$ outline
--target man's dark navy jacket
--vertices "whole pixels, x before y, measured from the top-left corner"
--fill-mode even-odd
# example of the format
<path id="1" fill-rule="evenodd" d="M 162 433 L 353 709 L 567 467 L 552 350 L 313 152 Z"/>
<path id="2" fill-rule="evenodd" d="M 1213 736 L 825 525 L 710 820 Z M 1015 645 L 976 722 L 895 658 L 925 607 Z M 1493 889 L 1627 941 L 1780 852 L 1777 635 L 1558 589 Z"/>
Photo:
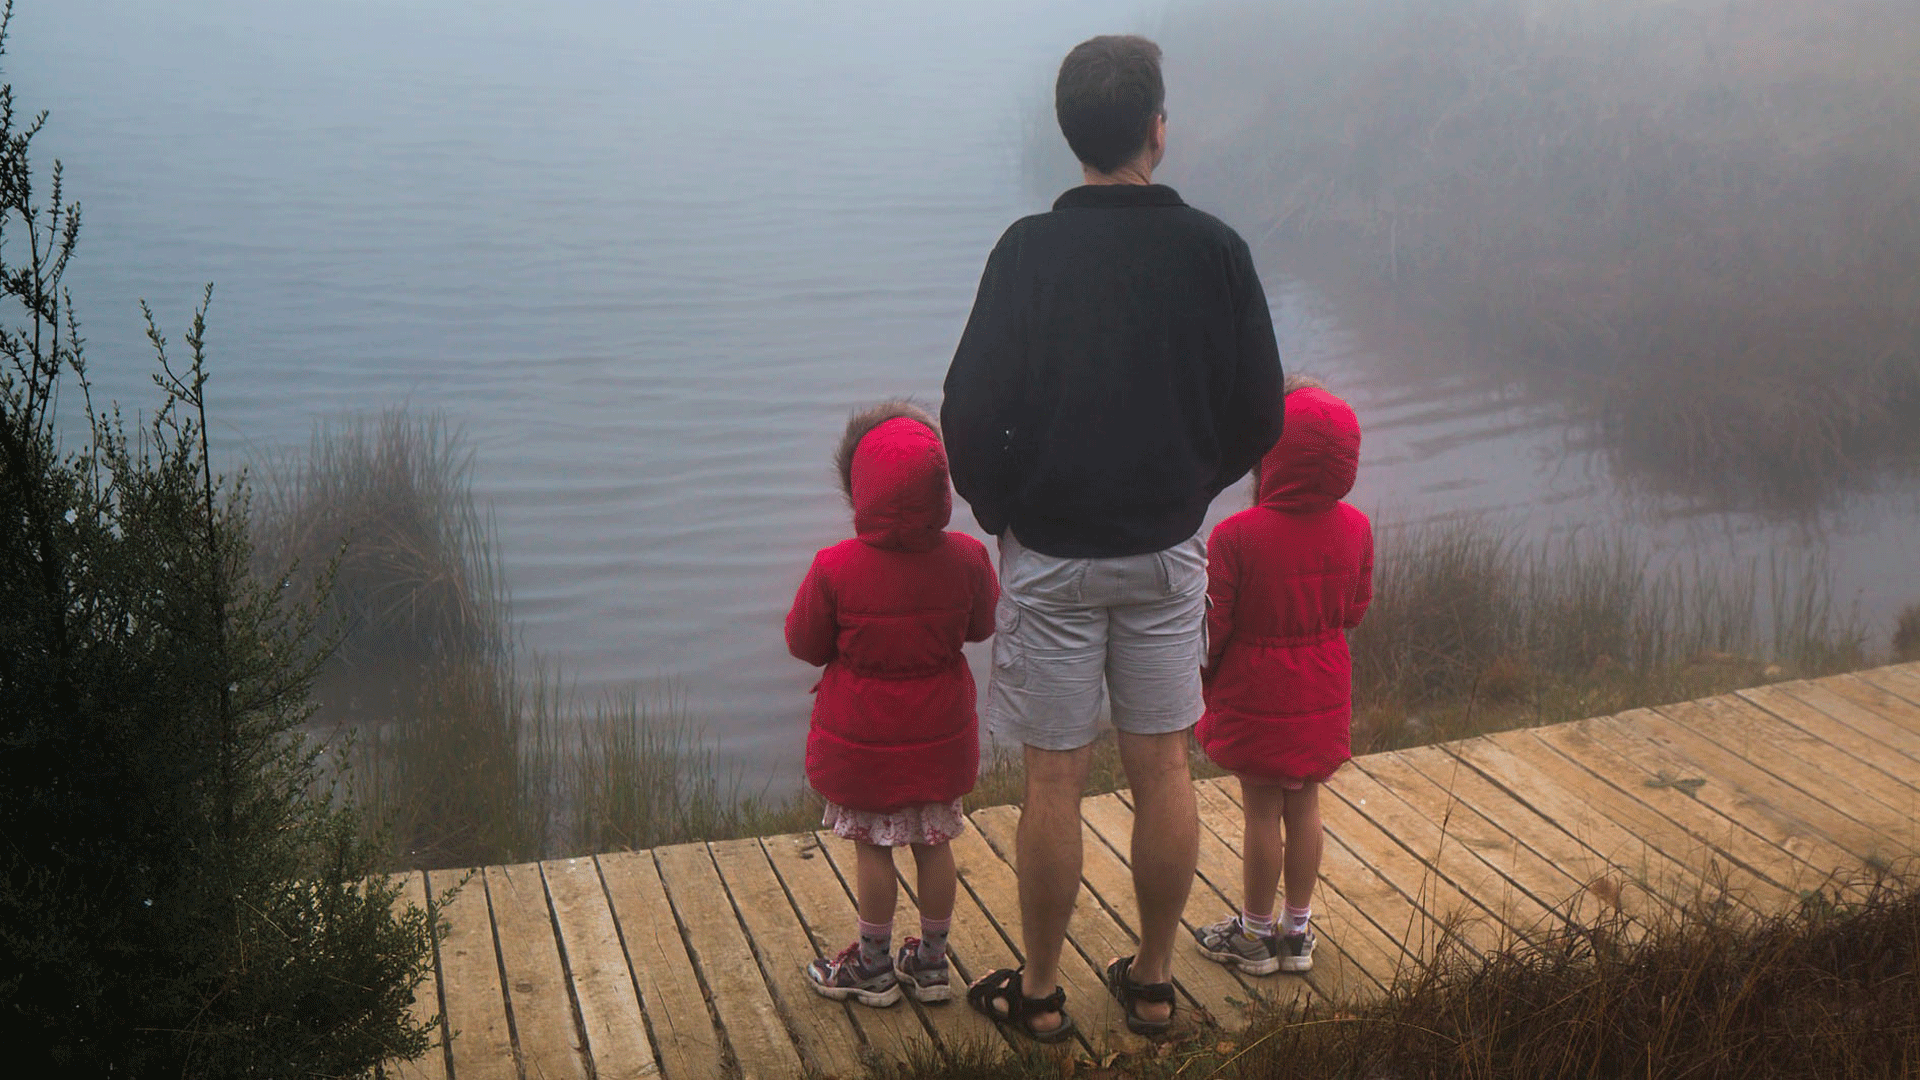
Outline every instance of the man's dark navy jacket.
<path id="1" fill-rule="evenodd" d="M 990 254 L 972 312 L 946 379 L 941 415 L 954 485 L 988 533 L 1012 528 L 1022 545 L 1057 558 L 1114 557 L 1165 550 L 1195 536 L 1213 497 L 1246 474 L 1279 437 L 1282 419 L 1282 374 L 1267 303 L 1245 241 L 1219 219 L 1185 205 L 1174 190 L 1162 185 L 1090 185 L 1066 191 L 1047 212 L 1014 222 Z"/>

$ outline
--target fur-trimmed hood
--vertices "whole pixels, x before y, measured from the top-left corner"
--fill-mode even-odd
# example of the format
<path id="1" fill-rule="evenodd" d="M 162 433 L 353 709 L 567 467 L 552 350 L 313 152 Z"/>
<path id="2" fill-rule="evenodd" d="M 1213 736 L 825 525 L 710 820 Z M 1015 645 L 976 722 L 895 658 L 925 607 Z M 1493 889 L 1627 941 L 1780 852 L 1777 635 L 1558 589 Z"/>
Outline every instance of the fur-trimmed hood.
<path id="1" fill-rule="evenodd" d="M 937 546 L 951 517 L 952 498 L 946 457 L 935 419 L 924 410 L 907 401 L 892 400 L 852 415 L 835 458 L 843 489 L 853 509 L 856 533 L 863 542 L 879 548 L 921 552 Z"/>
<path id="2" fill-rule="evenodd" d="M 1361 433 L 1356 414 L 1346 402 L 1316 385 L 1302 385 L 1286 394 L 1283 435 L 1260 462 L 1257 505 L 1282 512 L 1303 512 L 1328 509 L 1350 492 L 1356 479 Z"/>

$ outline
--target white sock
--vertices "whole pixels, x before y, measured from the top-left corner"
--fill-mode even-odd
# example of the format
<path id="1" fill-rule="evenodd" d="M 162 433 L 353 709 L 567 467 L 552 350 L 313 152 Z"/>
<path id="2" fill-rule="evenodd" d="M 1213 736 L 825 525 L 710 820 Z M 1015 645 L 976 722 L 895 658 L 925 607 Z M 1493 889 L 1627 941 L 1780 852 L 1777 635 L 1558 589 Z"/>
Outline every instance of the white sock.
<path id="1" fill-rule="evenodd" d="M 1243 932 L 1251 937 L 1270 935 L 1275 932 L 1275 920 L 1272 915 L 1262 916 L 1254 915 L 1243 908 L 1240 914 L 1240 923 Z"/>
<path id="2" fill-rule="evenodd" d="M 1296 908 L 1288 904 L 1284 908 L 1285 924 L 1283 934 L 1288 935 L 1303 933 L 1307 930 L 1311 916 L 1311 906 Z"/>

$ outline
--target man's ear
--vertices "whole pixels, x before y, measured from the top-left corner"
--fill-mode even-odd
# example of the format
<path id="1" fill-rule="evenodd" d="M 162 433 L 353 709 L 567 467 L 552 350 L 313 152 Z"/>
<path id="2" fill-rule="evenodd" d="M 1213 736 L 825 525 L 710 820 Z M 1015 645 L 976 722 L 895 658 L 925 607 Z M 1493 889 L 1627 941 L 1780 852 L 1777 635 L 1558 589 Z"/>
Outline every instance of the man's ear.
<path id="1" fill-rule="evenodd" d="M 1166 114 L 1163 109 L 1156 116 L 1149 132 L 1149 146 L 1152 164 L 1157 167 L 1164 157 L 1166 151 L 1167 133 L 1167 121 Z"/>

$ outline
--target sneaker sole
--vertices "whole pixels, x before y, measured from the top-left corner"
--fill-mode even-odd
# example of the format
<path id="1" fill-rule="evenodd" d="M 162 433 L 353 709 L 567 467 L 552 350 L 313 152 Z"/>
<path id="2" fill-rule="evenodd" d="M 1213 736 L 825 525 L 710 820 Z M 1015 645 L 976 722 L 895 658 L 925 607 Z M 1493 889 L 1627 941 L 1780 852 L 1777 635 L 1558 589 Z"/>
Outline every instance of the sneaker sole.
<path id="1" fill-rule="evenodd" d="M 1196 942 L 1196 946 L 1203 955 L 1222 964 L 1238 967 L 1242 972 L 1257 976 L 1271 975 L 1281 970 L 1282 961 L 1278 958 L 1270 957 L 1264 960 L 1250 960 L 1236 953 L 1210 950 Z"/>
<path id="2" fill-rule="evenodd" d="M 830 1000 L 841 1001 L 854 1000 L 865 1006 L 880 1008 L 891 1006 L 898 1002 L 902 995 L 901 987 L 897 983 L 884 991 L 873 991 L 855 987 L 838 987 L 826 986 L 809 979 L 809 984 L 817 994 Z"/>
<path id="3" fill-rule="evenodd" d="M 909 995 L 922 1004 L 936 1004 L 950 1002 L 952 998 L 952 990 L 950 984 L 923 987 L 908 980 L 898 985 Z"/>
<path id="4" fill-rule="evenodd" d="M 1304 973 L 1310 971 L 1313 965 L 1311 954 L 1299 957 L 1286 957 L 1278 960 L 1278 970 L 1290 973 Z"/>

